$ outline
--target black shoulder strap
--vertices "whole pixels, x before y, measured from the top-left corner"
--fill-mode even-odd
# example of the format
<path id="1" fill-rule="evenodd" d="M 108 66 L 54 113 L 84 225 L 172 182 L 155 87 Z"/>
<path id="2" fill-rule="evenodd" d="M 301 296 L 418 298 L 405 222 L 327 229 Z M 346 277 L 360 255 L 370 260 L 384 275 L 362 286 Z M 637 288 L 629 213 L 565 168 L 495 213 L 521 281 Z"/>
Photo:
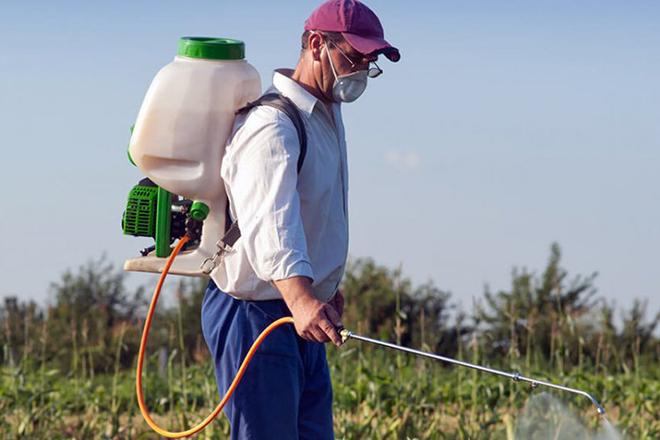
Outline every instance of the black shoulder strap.
<path id="1" fill-rule="evenodd" d="M 300 150 L 297 163 L 297 171 L 300 173 L 307 151 L 307 138 L 304 123 L 297 108 L 290 99 L 278 93 L 269 93 L 263 95 L 256 100 L 249 103 L 236 111 L 236 115 L 243 114 L 247 114 L 252 108 L 263 105 L 272 107 L 284 112 L 292 122 L 297 132 L 300 145 Z M 227 203 L 226 214 L 226 231 L 221 240 L 223 247 L 232 247 L 241 235 L 238 225 L 238 220 L 230 224 L 230 218 L 229 203 Z"/>
<path id="2" fill-rule="evenodd" d="M 297 108 L 290 99 L 278 93 L 269 93 L 263 95 L 256 100 L 248 103 L 243 107 L 236 111 L 236 114 L 247 114 L 252 108 L 263 105 L 275 108 L 286 114 L 293 124 L 297 132 L 300 145 L 300 150 L 298 158 L 297 167 L 299 173 L 301 169 L 307 152 L 307 139 L 306 132 L 303 121 Z"/>

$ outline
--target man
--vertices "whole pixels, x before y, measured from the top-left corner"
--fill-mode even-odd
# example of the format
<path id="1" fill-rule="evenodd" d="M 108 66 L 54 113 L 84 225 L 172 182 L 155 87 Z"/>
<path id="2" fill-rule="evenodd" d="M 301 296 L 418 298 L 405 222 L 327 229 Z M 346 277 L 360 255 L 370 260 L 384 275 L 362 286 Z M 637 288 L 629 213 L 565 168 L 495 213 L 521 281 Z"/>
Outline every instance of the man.
<path id="1" fill-rule="evenodd" d="M 203 333 L 214 359 L 220 395 L 224 395 L 250 345 L 267 325 L 283 316 L 294 316 L 295 328 L 288 326 L 277 329 L 262 344 L 236 391 L 224 409 L 231 425 L 233 439 L 333 439 L 332 392 L 324 344 L 330 341 L 339 346 L 343 297 L 338 287 L 344 271 L 348 248 L 346 145 L 340 103 L 355 101 L 364 90 L 368 77 L 378 76 L 382 71 L 375 63 L 380 53 L 393 61 L 399 61 L 399 51 L 385 41 L 380 21 L 365 4 L 352 0 L 331 0 L 320 5 L 305 22 L 301 55 L 295 70 L 280 69 L 275 72 L 271 92 L 278 92 L 292 101 L 303 120 L 308 146 L 301 169 L 296 168 L 301 146 L 294 124 L 283 112 L 267 106 L 256 107 L 245 116 L 238 116 L 223 159 L 222 172 L 230 204 L 231 217 L 240 223 L 241 236 L 214 274 L 206 293 L 202 309 Z"/>

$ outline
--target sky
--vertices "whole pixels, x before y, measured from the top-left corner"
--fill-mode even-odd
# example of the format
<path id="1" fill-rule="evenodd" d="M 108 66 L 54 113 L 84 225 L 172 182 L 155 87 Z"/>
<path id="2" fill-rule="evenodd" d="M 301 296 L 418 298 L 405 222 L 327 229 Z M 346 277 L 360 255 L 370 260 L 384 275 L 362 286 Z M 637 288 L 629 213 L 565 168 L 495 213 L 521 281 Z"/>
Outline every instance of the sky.
<path id="1" fill-rule="evenodd" d="M 379 62 L 385 73 L 371 82 L 359 101 L 343 106 L 349 153 L 350 185 L 350 257 L 372 257 L 379 263 L 401 269 L 417 283 L 431 280 L 468 310 L 488 285 L 492 291 L 509 288 L 514 266 L 540 274 L 547 261 L 551 243 L 558 242 L 563 252 L 563 265 L 571 275 L 599 273 L 595 283 L 601 297 L 627 308 L 635 298 L 647 299 L 653 314 L 660 308 L 660 202 L 660 1 L 412 1 L 374 0 L 366 3 L 381 17 L 387 39 L 402 51 L 401 63 Z M 3 169 L 0 178 L 3 187 L 0 252 L 1 296 L 12 295 L 44 302 L 53 294 L 49 287 L 62 273 L 104 255 L 118 267 L 147 243 L 121 234 L 120 219 L 128 191 L 142 176 L 126 159 L 128 135 L 150 81 L 175 56 L 178 38 L 185 35 L 231 37 L 245 41 L 248 61 L 258 69 L 265 89 L 270 83 L 273 68 L 295 66 L 303 23 L 318 1 L 139 1 L 135 2 L 3 1 L 0 7 L 0 40 L 4 42 L 0 65 L 0 126 Z M 132 274 L 130 283 L 154 285 L 153 275 Z"/>

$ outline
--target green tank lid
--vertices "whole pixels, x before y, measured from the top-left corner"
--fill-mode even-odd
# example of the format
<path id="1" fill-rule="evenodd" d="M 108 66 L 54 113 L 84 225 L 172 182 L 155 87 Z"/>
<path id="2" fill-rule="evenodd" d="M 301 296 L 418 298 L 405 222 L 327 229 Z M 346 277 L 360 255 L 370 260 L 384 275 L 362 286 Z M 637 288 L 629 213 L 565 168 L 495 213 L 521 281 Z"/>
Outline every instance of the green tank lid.
<path id="1" fill-rule="evenodd" d="M 177 55 L 192 58 L 216 60 L 237 60 L 244 59 L 245 55 L 245 46 L 243 41 L 225 38 L 199 37 L 181 37 L 179 42 Z"/>

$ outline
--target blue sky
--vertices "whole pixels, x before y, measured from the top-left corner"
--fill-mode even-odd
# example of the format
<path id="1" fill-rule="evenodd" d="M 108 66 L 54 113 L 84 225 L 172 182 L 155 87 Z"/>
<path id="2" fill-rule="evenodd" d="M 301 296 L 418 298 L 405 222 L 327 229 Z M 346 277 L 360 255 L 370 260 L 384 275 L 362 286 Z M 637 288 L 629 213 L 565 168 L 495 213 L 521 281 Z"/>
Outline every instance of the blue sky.
<path id="1" fill-rule="evenodd" d="M 355 104 L 344 105 L 350 172 L 351 257 L 371 256 L 385 265 L 401 267 L 419 283 L 431 279 L 467 308 L 487 283 L 494 290 L 508 287 L 513 266 L 540 271 L 548 258 L 550 242 L 557 241 L 564 251 L 564 266 L 573 274 L 599 273 L 596 283 L 602 296 L 628 307 L 633 297 L 648 298 L 653 311 L 660 309 L 660 279 L 657 275 L 660 245 L 660 3 L 654 1 L 410 2 L 375 0 L 367 3 L 380 15 L 388 39 L 402 50 L 401 63 L 380 62 L 385 72 Z M 127 2 L 4 2 L 0 8 L 0 38 L 4 43 L 0 66 L 0 121 L 3 171 L 0 180 L 5 190 L 0 226 L 4 236 L 0 249 L 1 293 L 47 300 L 49 283 L 62 273 L 104 253 L 118 265 L 145 243 L 120 234 L 119 222 L 127 192 L 141 176 L 126 160 L 128 133 L 152 76 L 174 56 L 179 35 L 227 36 L 246 41 L 248 60 L 260 71 L 263 87 L 268 86 L 273 68 L 295 65 L 303 22 L 318 1 L 191 2 L 153 1 Z M 133 283 L 154 283 L 150 276 L 132 275 Z"/>

